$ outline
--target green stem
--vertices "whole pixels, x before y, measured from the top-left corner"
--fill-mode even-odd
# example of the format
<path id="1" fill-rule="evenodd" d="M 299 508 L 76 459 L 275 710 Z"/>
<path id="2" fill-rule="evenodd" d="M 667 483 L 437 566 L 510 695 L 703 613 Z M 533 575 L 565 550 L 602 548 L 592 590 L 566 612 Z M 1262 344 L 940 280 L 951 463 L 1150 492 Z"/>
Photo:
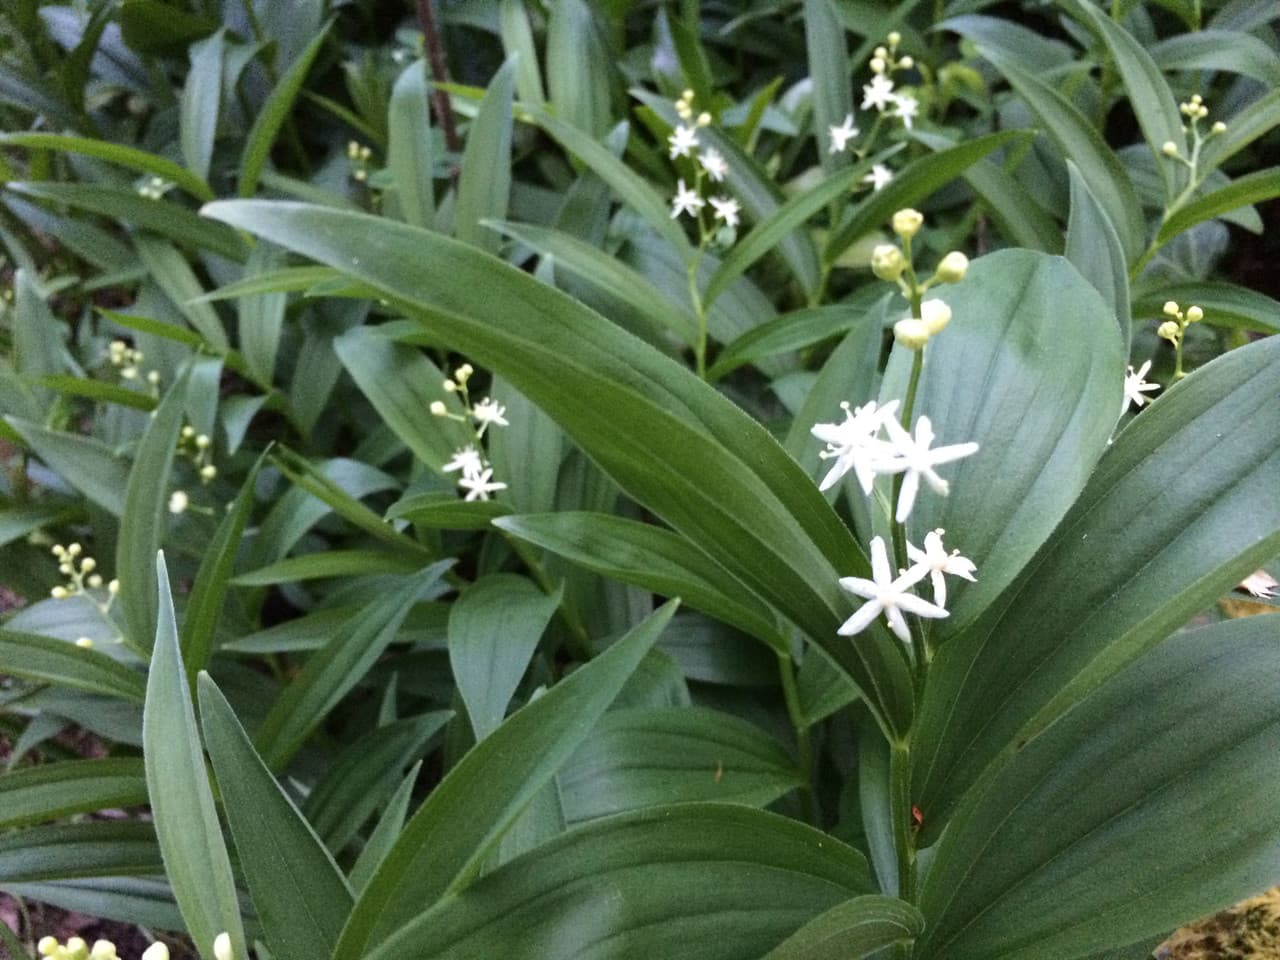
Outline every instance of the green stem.
<path id="1" fill-rule="evenodd" d="M 803 715 L 796 680 L 794 663 L 791 658 L 779 652 L 778 663 L 785 704 L 791 722 L 795 731 L 797 747 L 797 764 L 804 783 L 800 796 L 803 813 L 806 820 L 815 826 L 819 825 L 813 789 L 813 763 L 810 727 Z"/>
<path id="2" fill-rule="evenodd" d="M 890 769 L 890 811 L 898 870 L 898 899 L 913 903 L 915 894 L 915 861 L 916 857 L 910 789 L 910 739 L 891 744 Z M 902 952 L 901 957 L 909 956 L 909 952 Z"/>

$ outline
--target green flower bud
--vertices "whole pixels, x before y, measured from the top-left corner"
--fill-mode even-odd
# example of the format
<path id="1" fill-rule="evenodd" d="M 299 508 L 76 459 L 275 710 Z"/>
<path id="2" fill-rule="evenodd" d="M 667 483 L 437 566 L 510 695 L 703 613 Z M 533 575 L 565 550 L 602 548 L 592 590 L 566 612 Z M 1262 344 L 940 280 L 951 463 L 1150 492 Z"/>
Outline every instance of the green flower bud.
<path id="1" fill-rule="evenodd" d="M 939 299 L 925 300 L 921 305 L 921 321 L 929 336 L 935 335 L 943 330 L 949 322 L 952 316 L 952 312 L 949 306 L 943 301 Z"/>
<path id="2" fill-rule="evenodd" d="M 1176 342 L 1180 333 L 1180 329 L 1179 324 L 1175 321 L 1169 320 L 1161 323 L 1157 330 L 1158 336 L 1171 342 Z"/>
<path id="3" fill-rule="evenodd" d="M 895 340 L 908 349 L 917 350 L 923 348 L 930 338 L 930 331 L 925 321 L 919 318 L 909 317 L 895 323 L 894 328 Z"/>
<path id="4" fill-rule="evenodd" d="M 923 215 L 918 211 L 910 208 L 906 208 L 895 213 L 892 219 L 892 227 L 895 234 L 905 239 L 913 237 L 918 233 L 923 224 Z"/>
<path id="5" fill-rule="evenodd" d="M 941 260 L 935 272 L 937 279 L 944 283 L 957 283 L 963 280 L 966 274 L 969 263 L 968 258 L 962 253 L 958 251 L 951 251 Z"/>
<path id="6" fill-rule="evenodd" d="M 896 282 L 906 269 L 907 263 L 899 247 L 892 244 L 880 244 L 873 249 L 870 263 L 872 271 L 877 278 L 890 282 Z"/>
<path id="7" fill-rule="evenodd" d="M 1198 322 L 1202 320 L 1204 315 L 1203 309 L 1198 306 L 1194 305 L 1188 308 L 1186 312 L 1186 318 L 1187 322 L 1192 323 Z"/>

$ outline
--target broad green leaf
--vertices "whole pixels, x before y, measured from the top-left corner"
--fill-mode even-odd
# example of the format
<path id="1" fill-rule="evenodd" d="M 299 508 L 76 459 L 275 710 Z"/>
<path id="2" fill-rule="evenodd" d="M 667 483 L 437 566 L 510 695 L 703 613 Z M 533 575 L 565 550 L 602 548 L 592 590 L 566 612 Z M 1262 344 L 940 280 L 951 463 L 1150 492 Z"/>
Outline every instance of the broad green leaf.
<path id="1" fill-rule="evenodd" d="M 700 803 L 665 807 L 609 818 L 563 835 L 495 871 L 473 886 L 426 909 L 423 904 L 402 931 L 368 954 L 371 960 L 389 960 L 409 953 L 423 960 L 460 960 L 464 957 L 504 957 L 508 960 L 598 960 L 619 957 L 660 957 L 664 960 L 755 960 L 817 914 L 871 888 L 863 858 L 855 850 L 799 822 L 737 805 Z"/>
<path id="2" fill-rule="evenodd" d="M 850 305 L 834 305 L 802 309 L 781 315 L 774 319 L 751 329 L 726 346 L 717 356 L 707 373 L 708 380 L 714 382 L 740 366 L 777 354 L 805 348 L 848 331 L 863 322 L 867 322 L 867 312 Z"/>
<path id="3" fill-rule="evenodd" d="M 226 46 L 225 29 L 219 29 L 214 35 L 189 47 L 190 65 L 180 101 L 179 139 L 186 168 L 203 180 L 208 179 L 219 119 L 223 86 L 223 68 Z M 200 195 L 201 200 L 213 199 L 211 194 Z"/>
<path id="4" fill-rule="evenodd" d="M 156 843 L 157 835 L 151 824 L 139 821 L 89 821 L 80 823 L 37 827 L 0 834 L 0 883 L 7 889 L 13 884 L 70 878 L 109 877 L 156 874 L 162 866 Z"/>
<path id="5" fill-rule="evenodd" d="M 556 116 L 594 139 L 603 138 L 612 124 L 611 91 L 614 62 L 595 23 L 592 5 L 580 0 L 552 0 L 548 7 L 545 59 L 550 103 Z"/>
<path id="6" fill-rule="evenodd" d="M 405 574 L 414 572 L 421 567 L 421 559 L 377 549 L 352 549 L 305 554 L 285 559 L 234 577 L 230 582 L 236 586 L 257 587 L 319 579 L 381 574 Z"/>
<path id="7" fill-rule="evenodd" d="M 259 109 L 246 138 L 240 161 L 238 179 L 238 192 L 241 197 L 248 197 L 255 193 L 277 134 L 286 121 L 314 60 L 326 41 L 332 20 L 317 32 L 297 58 L 292 61 Z"/>
<path id="8" fill-rule="evenodd" d="M 80 154 L 103 160 L 143 173 L 148 173 L 171 182 L 198 199 L 207 201 L 214 199 L 214 194 L 201 177 L 169 159 L 122 144 L 76 136 L 37 132 L 0 133 L 0 144 L 21 146 L 33 149 L 51 149 Z"/>
<path id="9" fill-rule="evenodd" d="M 73 519 L 78 512 L 75 507 L 66 502 L 50 501 L 11 506 L 0 508 L 0 548 L 26 536 L 36 530 L 47 526 L 52 527 Z"/>
<path id="10" fill-rule="evenodd" d="M 886 223 L 897 210 L 922 202 L 935 192 L 960 175 L 971 165 L 995 150 L 1025 135 L 1020 131 L 1006 131 L 976 138 L 914 161 L 895 174 L 894 179 L 882 189 L 872 192 L 852 208 L 828 242 L 823 254 L 825 262 L 832 264 L 856 240 Z"/>
<path id="11" fill-rule="evenodd" d="M 395 637 L 409 610 L 443 575 L 454 561 L 446 560 L 435 564 L 406 579 L 401 589 L 378 597 L 337 631 L 326 645 L 314 654 L 273 705 L 256 736 L 259 749 L 271 769 L 281 768 L 326 716 L 364 676 Z"/>
<path id="12" fill-rule="evenodd" d="M 497 251 L 500 237 L 482 225 L 483 220 L 505 220 L 511 188 L 511 154 L 515 61 L 508 60 L 494 76 L 470 128 L 461 166 L 454 216 L 454 233 L 457 239 L 491 253 Z"/>
<path id="13" fill-rule="evenodd" d="M 764 255 L 776 247 L 782 239 L 801 226 L 817 212 L 851 191 L 863 178 L 873 164 L 884 160 L 895 151 L 885 151 L 833 174 L 811 189 L 802 192 L 776 209 L 752 230 L 734 244 L 714 272 L 703 294 L 704 306 L 709 306 L 729 284 Z M 827 3 L 827 0 L 809 0 L 810 3 Z"/>
<path id="14" fill-rule="evenodd" d="M 1162 244 L 1198 223 L 1224 214 L 1244 206 L 1270 200 L 1280 195 L 1280 166 L 1254 172 L 1233 181 L 1229 185 L 1202 195 L 1176 211 L 1162 223 L 1156 241 Z"/>
<path id="15" fill-rule="evenodd" d="M 697 318 L 687 309 L 673 304 L 646 278 L 597 246 L 585 242 L 562 231 L 534 225 L 502 222 L 490 224 L 493 228 L 531 247 L 544 257 L 550 257 L 558 270 L 564 269 L 592 287 L 596 287 L 620 299 L 633 309 L 638 317 L 648 321 L 647 339 L 660 345 L 668 334 L 674 333 L 684 345 L 690 346 L 699 340 Z"/>
<path id="16" fill-rule="evenodd" d="M 263 927 L 264 939 L 273 956 L 285 960 L 311 960 L 329 953 L 354 902 L 345 878 L 315 832 L 305 820 L 262 761 L 228 703 L 207 673 L 201 673 L 198 683 L 202 728 L 217 780 L 223 807 L 238 854 L 239 864 Z"/>
<path id="17" fill-rule="evenodd" d="M 222 607 L 226 602 L 227 590 L 241 543 L 254 503 L 255 482 L 262 462 L 261 456 L 249 471 L 235 500 L 230 503 L 211 540 L 205 545 L 200 566 L 195 577 L 182 624 L 181 647 L 189 681 L 194 684 L 197 673 L 206 667 L 215 649 L 216 631 Z"/>
<path id="18" fill-rule="evenodd" d="M 876 895 L 868 895 L 851 899 L 820 914 L 765 956 L 762 960 L 859 960 L 891 945 L 918 937 L 924 929 L 924 921 L 916 907 L 895 898 Z"/>
<path id="19" fill-rule="evenodd" d="M 571 824 L 648 807 L 687 801 L 720 801 L 762 807 L 805 783 L 786 749 L 755 725 L 725 713 L 700 708 L 674 709 L 664 707 L 614 710 L 603 717 L 557 778 L 566 818 Z"/>
<path id="20" fill-rule="evenodd" d="M 550 691 L 512 715 L 495 732 L 467 753 L 436 787 L 415 814 L 362 893 L 332 956 L 337 960 L 367 956 L 433 902 L 463 889 L 472 881 L 504 833 L 585 738 L 670 619 L 676 605 L 668 604 L 599 656 L 552 687 Z"/>
<path id="21" fill-rule="evenodd" d="M 293 204 L 239 202 L 207 206 L 206 211 L 343 270 L 355 272 L 423 320 L 424 338 L 444 342 L 503 376 L 552 417 L 633 497 L 651 508 L 827 648 L 868 695 L 882 719 L 899 729 L 911 711 L 909 683 L 899 651 L 886 640 L 852 645 L 834 640 L 834 630 L 851 605 L 836 583 L 839 575 L 868 569 L 857 544 L 817 490 L 761 425 L 689 372 L 564 295 L 505 264 L 435 234 L 374 218 Z M 426 275 L 419 267 L 426 255 L 437 267 Z"/>
<path id="22" fill-rule="evenodd" d="M 230 346 L 223 324 L 213 305 L 200 299 L 205 291 L 185 257 L 171 244 L 144 234 L 133 238 L 134 247 L 152 279 L 179 309 L 206 344 L 219 354 L 228 353 Z"/>
<path id="23" fill-rule="evenodd" d="M 202 957 L 213 960 L 212 943 L 219 933 L 228 932 L 237 955 L 247 955 L 233 876 L 204 762 L 191 693 L 181 654 L 167 572 L 162 553 L 156 560 L 155 581 L 158 585 L 159 616 L 147 685 L 143 722 L 143 755 L 155 832 L 167 875 L 188 930 Z"/>
<path id="24" fill-rule="evenodd" d="M 408 496 L 392 505 L 387 512 L 388 519 L 405 519 L 415 524 L 434 529 L 467 530 L 487 530 L 494 519 L 505 516 L 512 512 L 511 507 L 499 501 L 462 501 L 452 492 L 439 491 Z"/>
<path id="25" fill-rule="evenodd" d="M 450 662 L 458 691 L 465 705 L 476 739 L 483 740 L 499 726 L 537 647 L 539 640 L 555 612 L 560 600 L 558 595 L 548 596 L 528 579 L 512 574 L 499 573 L 483 577 L 465 589 L 451 607 L 448 629 Z"/>
<path id="26" fill-rule="evenodd" d="M 565 511 L 555 513 L 512 516 L 494 520 L 495 527 L 603 575 L 640 586 L 663 596 L 681 598 L 682 602 L 735 626 L 781 650 L 787 649 L 771 611 L 754 597 L 726 570 L 680 535 L 659 527 L 605 514 Z"/>
<path id="27" fill-rule="evenodd" d="M 273 381 L 288 296 L 284 291 L 244 293 L 238 303 L 238 335 L 241 352 L 255 380 L 262 385 L 270 385 Z M 252 282 L 272 273 L 283 260 L 278 251 L 265 244 L 258 244 L 251 253 L 245 271 L 245 281 Z"/>
<path id="28" fill-rule="evenodd" d="M 1133 186 L 1115 154 L 1075 105 L 1060 92 L 1035 74 L 1017 65 L 1005 53 L 980 45 L 983 56 L 995 65 L 1043 126 L 1046 133 L 1065 159 L 1072 159 L 1079 167 L 1082 177 L 1105 210 L 1120 239 L 1128 261 L 1137 259 L 1144 245 L 1145 226 Z"/>
<path id="29" fill-rule="evenodd" d="M 1098 291 L 1119 321 L 1123 346 L 1127 349 L 1131 339 L 1131 314 L 1128 269 L 1124 252 L 1113 224 L 1072 160 L 1067 160 L 1071 190 L 1071 208 L 1066 238 L 1065 256 Z"/>
<path id="30" fill-rule="evenodd" d="M 63 360 L 63 324 L 55 318 L 34 277 L 26 270 L 18 270 L 13 279 L 14 302 L 10 315 L 12 336 L 13 364 L 16 372 L 30 382 L 48 375 L 61 374 L 65 368 Z M 31 390 L 36 399 L 46 406 L 53 400 L 50 390 L 45 386 Z"/>
<path id="31" fill-rule="evenodd" d="M 145 696 L 145 681 L 141 674 L 107 655 L 92 649 L 83 649 L 66 640 L 0 629 L 0 669 L 5 673 L 39 683 L 48 683 L 90 693 L 117 697 L 140 704 Z"/>
<path id="32" fill-rule="evenodd" d="M 65 396 L 74 396 L 81 397 L 101 403 L 109 403 L 147 411 L 155 410 L 157 403 L 156 399 L 148 393 L 116 384 L 67 375 L 41 376 L 35 383 Z"/>
<path id="33" fill-rule="evenodd" d="M 448 711 L 436 711 L 408 718 L 374 729 L 353 742 L 332 759 L 322 777 L 307 797 L 303 810 L 306 819 L 331 850 L 340 851 L 353 839 L 377 808 L 395 792 L 405 769 L 425 754 L 428 743 L 454 715 Z"/>
<path id="34" fill-rule="evenodd" d="M 1117 436 L 1067 516 L 1020 577 L 985 615 L 943 645 L 932 665 L 917 734 L 913 739 L 913 791 L 925 816 L 925 836 L 935 836 L 957 799 L 986 772 L 1003 766 L 1023 742 L 1045 728 L 1091 690 L 1154 645 L 1280 551 L 1280 504 L 1270 494 L 1280 483 L 1280 422 L 1266 415 L 1280 385 L 1280 339 L 1268 338 L 1222 355 L 1169 389 Z"/>
<path id="35" fill-rule="evenodd" d="M 103 878 L 68 879 L 39 882 L 5 884 L 4 890 L 12 896 L 51 905 L 96 918 L 150 927 L 155 930 L 181 931 L 183 922 L 167 882 L 159 878 L 112 876 Z M 22 958 L 23 952 L 14 955 Z"/>
<path id="36" fill-rule="evenodd" d="M 422 766 L 422 761 L 418 761 L 401 782 L 364 846 L 348 877 L 350 886 L 358 897 L 368 882 L 392 848 L 402 829 L 407 817 L 413 790 Z"/>
<path id="37" fill-rule="evenodd" d="M 434 166 L 433 142 L 429 111 L 429 91 L 426 60 L 416 60 L 401 73 L 393 86 L 389 105 L 387 162 L 395 187 L 399 213 L 406 222 L 419 227 L 429 227 L 434 221 L 435 212 L 433 174 Z"/>
<path id="38" fill-rule="evenodd" d="M 973 14 L 964 14 L 951 17 L 938 25 L 938 29 L 955 32 L 980 46 L 995 50 L 1005 55 L 1022 68 L 1033 71 L 1047 71 L 1065 67 L 1074 60 L 1072 48 L 1061 41 L 1049 38 L 1032 28 L 1003 18 Z"/>
<path id="39" fill-rule="evenodd" d="M 1280 82 L 1280 57 L 1272 47 L 1256 36 L 1238 31 L 1208 29 L 1168 37 L 1152 47 L 1149 52 L 1152 58 L 1164 70 L 1199 71 L 1203 70 L 1226 71 L 1250 77 L 1274 90 Z"/>
<path id="40" fill-rule="evenodd" d="M 8 827 L 101 810 L 144 805 L 148 800 L 142 760 L 120 756 L 116 758 L 66 761 L 22 768 L 0 776 L 0 827 Z"/>
<path id="41" fill-rule="evenodd" d="M 371 328 L 356 326 L 334 340 L 333 347 L 347 371 L 387 424 L 421 461 L 437 471 L 451 458 L 454 452 L 468 442 L 469 431 L 455 421 L 431 415 L 430 409 L 432 402 L 441 401 L 454 413 L 458 412 L 457 399 L 443 390 L 444 375 L 419 349 L 395 343 Z"/>
<path id="42" fill-rule="evenodd" d="M 1165 642 L 1090 695 L 1044 733 L 1023 744 L 985 790 L 974 792 L 956 813 L 933 860 L 920 901 L 929 925 L 918 954 L 926 958 L 1001 960 L 1081 957 L 1157 934 L 1230 905 L 1273 884 L 1280 850 L 1280 812 L 1272 801 L 1280 785 L 1274 758 L 1280 727 L 1272 680 L 1280 666 L 1280 647 L 1266 616 L 1190 630 Z"/>
<path id="43" fill-rule="evenodd" d="M 1134 318 L 1163 318 L 1163 304 L 1169 300 L 1184 304 L 1200 305 L 1205 312 L 1204 323 L 1271 334 L 1280 332 L 1280 302 L 1262 293 L 1230 283 L 1218 281 L 1205 281 L 1169 285 L 1162 283 L 1151 291 L 1135 296 L 1133 306 Z"/>
<path id="44" fill-rule="evenodd" d="M 512 426 L 498 430 L 491 430 L 487 436 L 488 454 L 496 475 L 508 481 L 508 489 L 501 494 L 511 508 L 510 512 L 528 513 L 552 510 L 557 506 L 561 468 L 569 445 L 557 423 L 545 412 L 499 376 L 493 376 L 490 387 L 493 399 L 503 405 Z M 473 507 L 482 501 L 471 501 Z"/>
<path id="45" fill-rule="evenodd" d="M 247 247 L 235 233 L 201 218 L 182 206 L 163 200 L 148 199 L 127 188 L 81 183 L 11 182 L 4 185 L 7 190 L 26 196 L 44 200 L 118 220 L 161 235 L 194 250 L 204 249 L 242 263 L 247 255 Z"/>
<path id="46" fill-rule="evenodd" d="M 853 115 L 853 98 L 850 80 L 850 66 L 845 33 L 835 15 L 831 0 L 803 0 L 802 8 L 809 73 L 813 91 L 812 99 L 814 138 L 822 168 L 829 173 L 848 167 L 849 159 L 843 151 L 831 151 L 828 129 L 842 124 L 846 117 Z"/>
<path id="47" fill-rule="evenodd" d="M 1129 98 L 1134 114 L 1165 181 L 1167 196 L 1173 197 L 1179 184 L 1180 166 L 1163 162 L 1162 147 L 1167 142 L 1174 143 L 1180 155 L 1187 156 L 1187 141 L 1176 100 L 1157 63 L 1137 39 L 1126 29 L 1090 3 L 1079 0 L 1059 0 L 1060 5 L 1100 36 L 1108 50 Z"/>
<path id="48" fill-rule="evenodd" d="M 169 519 L 170 478 L 186 401 L 187 379 L 185 373 L 166 393 L 142 436 L 127 482 L 115 563 L 120 585 L 118 600 L 124 616 L 126 640 L 136 649 L 147 652 L 156 633 L 158 597 L 154 556 L 163 543 Z"/>
<path id="49" fill-rule="evenodd" d="M 507 58 L 516 58 L 516 92 L 524 105 L 542 108 L 546 100 L 539 65 L 538 53 L 534 40 L 530 19 L 523 0 L 500 0 L 499 7 L 500 31 L 503 49 Z"/>
<path id="50" fill-rule="evenodd" d="M 212 301 L 230 299 L 257 294 L 299 292 L 308 291 L 340 278 L 340 274 L 328 267 L 314 266 L 295 266 L 268 269 L 256 275 L 246 276 L 240 280 L 229 283 L 205 294 L 198 299 L 205 301 Z"/>

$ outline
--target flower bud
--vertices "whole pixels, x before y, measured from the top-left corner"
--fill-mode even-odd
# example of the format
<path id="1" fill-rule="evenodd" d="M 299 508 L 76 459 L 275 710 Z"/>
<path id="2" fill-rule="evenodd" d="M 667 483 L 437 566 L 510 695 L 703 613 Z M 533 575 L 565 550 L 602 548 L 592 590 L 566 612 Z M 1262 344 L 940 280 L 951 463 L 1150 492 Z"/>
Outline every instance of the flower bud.
<path id="1" fill-rule="evenodd" d="M 82 649 L 91 649 L 94 645 L 92 638 L 86 636 L 82 636 L 76 639 L 75 644 L 78 647 Z"/>
<path id="2" fill-rule="evenodd" d="M 923 224 L 923 215 L 918 211 L 907 207 L 895 213 L 892 219 L 892 226 L 894 233 L 905 239 L 913 237 L 918 233 Z"/>
<path id="3" fill-rule="evenodd" d="M 1167 141 L 1162 144 L 1161 150 L 1164 155 L 1172 158 L 1178 156 L 1178 150 L 1176 144 L 1172 141 Z"/>
<path id="4" fill-rule="evenodd" d="M 213 944 L 213 951 L 215 960 L 235 960 L 235 955 L 228 932 L 222 932 L 217 935 Z"/>
<path id="5" fill-rule="evenodd" d="M 1171 342 L 1176 342 L 1180 332 L 1179 326 L 1177 322 L 1172 320 L 1162 322 L 1157 329 L 1158 336 Z"/>
<path id="6" fill-rule="evenodd" d="M 943 301 L 939 299 L 928 299 L 921 304 L 921 320 L 929 336 L 935 335 L 945 328 L 952 316 L 952 312 L 949 306 Z"/>
<path id="7" fill-rule="evenodd" d="M 74 542 L 67 547 L 67 554 L 71 557 L 76 557 L 80 555 L 82 551 L 82 547 L 80 543 Z"/>
<path id="8" fill-rule="evenodd" d="M 82 937 L 72 937 L 66 943 L 64 949 L 69 960 L 87 960 L 89 953 L 89 948 L 87 943 Z"/>
<path id="9" fill-rule="evenodd" d="M 696 122 L 696 126 L 701 127 L 706 127 L 710 125 L 712 121 L 712 118 L 709 112 L 704 111 L 698 115 Z"/>
<path id="10" fill-rule="evenodd" d="M 888 60 L 889 53 L 886 47 L 882 46 L 876 46 L 873 51 L 873 56 L 879 58 Z"/>
<path id="11" fill-rule="evenodd" d="M 892 31 L 887 35 L 887 40 L 891 47 L 896 47 L 901 41 L 901 34 L 897 31 Z"/>
<path id="12" fill-rule="evenodd" d="M 216 477 L 217 473 L 216 466 L 209 464 L 202 467 L 199 472 L 200 478 L 206 483 L 211 481 Z"/>
<path id="13" fill-rule="evenodd" d="M 1221 134 L 1226 132 L 1227 126 L 1223 121 L 1216 121 L 1211 128 L 1211 133 L 1216 134 Z"/>
<path id="14" fill-rule="evenodd" d="M 169 960 L 170 955 L 167 947 L 163 942 L 157 941 L 149 946 L 142 954 L 140 960 Z"/>
<path id="15" fill-rule="evenodd" d="M 895 244 L 880 244 L 873 249 L 871 260 L 871 268 L 874 275 L 880 279 L 890 282 L 896 282 L 905 270 L 907 264 L 902 252 Z"/>
<path id="16" fill-rule="evenodd" d="M 203 450 L 209 447 L 211 442 L 210 437 L 204 434 L 198 434 L 195 439 L 195 445 L 198 449 Z"/>
<path id="17" fill-rule="evenodd" d="M 114 597 L 119 593 L 119 579 L 113 579 L 107 583 L 108 594 Z"/>
<path id="18" fill-rule="evenodd" d="M 1167 301 L 1163 306 L 1162 310 L 1165 315 L 1172 317 L 1179 317 L 1181 312 L 1177 303 L 1173 301 Z"/>
<path id="19" fill-rule="evenodd" d="M 193 439 L 196 434 L 195 428 L 189 425 L 185 425 L 181 431 L 181 437 L 184 439 Z"/>
<path id="20" fill-rule="evenodd" d="M 88 578 L 88 584 L 91 588 L 96 589 L 101 587 L 103 583 L 103 579 L 99 574 L 95 573 Z"/>
<path id="21" fill-rule="evenodd" d="M 886 68 L 886 63 L 884 59 L 877 57 L 873 57 L 869 63 L 870 70 L 875 74 L 883 74 Z"/>
<path id="22" fill-rule="evenodd" d="M 951 251 L 938 264 L 935 275 L 940 282 L 947 283 L 957 283 L 963 280 L 966 274 L 969 263 L 968 259 L 961 251 Z"/>
<path id="23" fill-rule="evenodd" d="M 927 343 L 930 337 L 930 332 L 924 320 L 912 317 L 908 317 L 895 323 L 894 328 L 895 340 L 908 349 L 919 350 Z"/>
<path id="24" fill-rule="evenodd" d="M 40 955 L 46 957 L 51 955 L 57 950 L 59 945 L 57 939 L 52 936 L 44 936 L 37 942 L 37 950 Z"/>
<path id="25" fill-rule="evenodd" d="M 91 960 L 116 960 L 117 956 L 117 952 L 115 944 L 109 940 L 99 939 L 94 944 L 90 953 Z"/>
<path id="26" fill-rule="evenodd" d="M 189 496 L 183 490 L 176 490 L 171 495 L 168 502 L 168 509 L 171 514 L 179 515 L 186 511 L 189 505 Z"/>
<path id="27" fill-rule="evenodd" d="M 1203 309 L 1198 306 L 1194 305 L 1188 308 L 1186 312 L 1186 318 L 1187 322 L 1192 323 L 1198 322 L 1202 320 L 1204 315 Z"/>
<path id="28" fill-rule="evenodd" d="M 910 56 L 903 56 L 898 62 L 897 66 L 901 69 L 908 70 L 914 66 L 914 59 Z"/>
<path id="29" fill-rule="evenodd" d="M 92 557 L 86 557 L 81 564 L 81 573 L 91 573 L 96 567 L 96 560 Z"/>
<path id="30" fill-rule="evenodd" d="M 70 594 L 66 587 L 60 586 L 56 586 L 51 589 L 50 594 L 53 599 L 66 599 Z"/>
<path id="31" fill-rule="evenodd" d="M 443 388 L 446 392 L 453 393 L 458 391 L 458 384 L 452 379 L 445 379 L 443 382 Z"/>

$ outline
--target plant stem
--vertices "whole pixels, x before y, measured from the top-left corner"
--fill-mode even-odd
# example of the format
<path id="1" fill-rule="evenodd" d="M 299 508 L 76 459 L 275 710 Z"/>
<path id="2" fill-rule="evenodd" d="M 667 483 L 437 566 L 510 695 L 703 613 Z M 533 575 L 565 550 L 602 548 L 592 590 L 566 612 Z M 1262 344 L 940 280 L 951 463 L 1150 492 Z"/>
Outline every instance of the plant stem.
<path id="1" fill-rule="evenodd" d="M 417 16 L 424 39 L 424 51 L 431 69 L 432 79 L 438 84 L 448 81 L 447 65 L 440 33 L 435 20 L 430 0 L 417 0 L 416 5 Z M 431 93 L 431 102 L 443 132 L 447 148 L 452 153 L 460 153 L 462 146 L 457 133 L 455 120 L 448 94 L 436 86 Z"/>
<path id="2" fill-rule="evenodd" d="M 910 741 L 908 739 L 891 744 L 890 769 L 890 811 L 898 868 L 898 899 L 913 903 L 915 895 L 915 853 L 910 785 Z M 895 957 L 909 957 L 909 947 L 899 950 L 895 947 Z"/>
<path id="3" fill-rule="evenodd" d="M 800 797 L 804 817 L 810 823 L 818 827 L 817 809 L 812 788 L 813 774 L 812 742 L 809 723 L 803 717 L 795 675 L 795 664 L 791 658 L 779 652 L 778 657 L 779 672 L 787 711 L 795 732 L 797 747 L 797 765 L 804 782 Z"/>

